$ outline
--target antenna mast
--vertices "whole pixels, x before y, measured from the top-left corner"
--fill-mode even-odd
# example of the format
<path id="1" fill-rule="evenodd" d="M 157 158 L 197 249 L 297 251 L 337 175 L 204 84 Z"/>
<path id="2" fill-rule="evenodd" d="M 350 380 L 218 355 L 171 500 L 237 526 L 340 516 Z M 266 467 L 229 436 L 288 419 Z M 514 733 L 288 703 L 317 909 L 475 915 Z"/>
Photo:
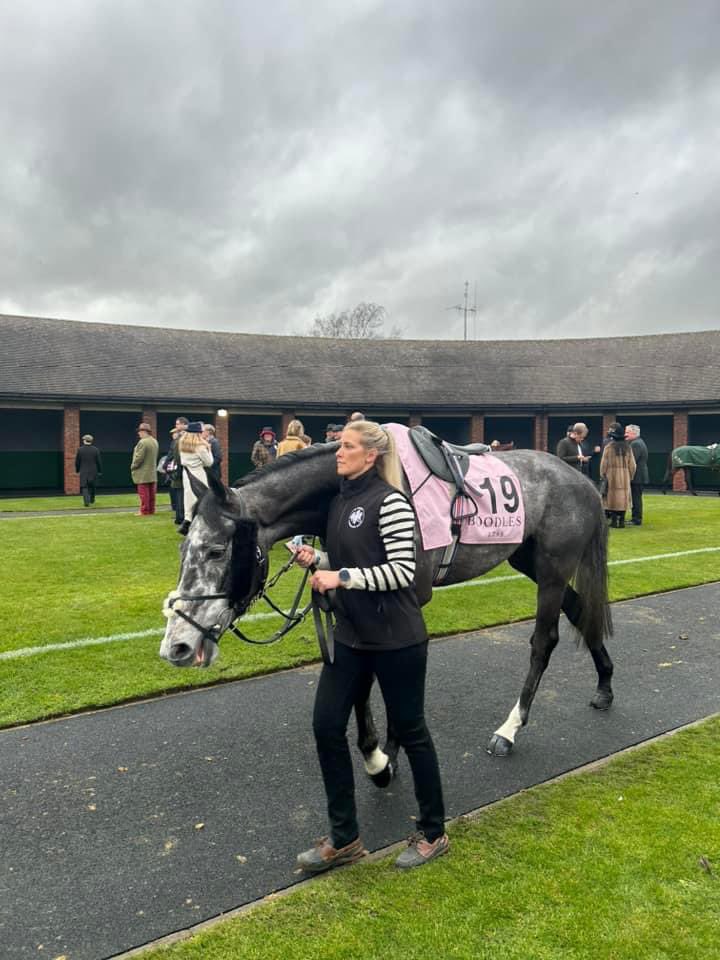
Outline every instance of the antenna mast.
<path id="1" fill-rule="evenodd" d="M 462 313 L 464 318 L 464 340 L 467 341 L 468 337 L 468 313 L 475 315 L 477 311 L 476 305 L 468 308 L 468 294 L 469 282 L 465 280 L 463 303 L 462 305 L 457 305 L 447 308 L 447 310 L 456 310 Z"/>

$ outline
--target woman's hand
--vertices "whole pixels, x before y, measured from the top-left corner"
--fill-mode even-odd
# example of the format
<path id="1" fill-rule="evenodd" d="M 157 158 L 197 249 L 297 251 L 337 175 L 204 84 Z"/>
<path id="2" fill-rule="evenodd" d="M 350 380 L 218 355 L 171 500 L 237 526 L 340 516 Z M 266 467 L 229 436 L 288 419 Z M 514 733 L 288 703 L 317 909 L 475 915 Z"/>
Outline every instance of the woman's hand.
<path id="1" fill-rule="evenodd" d="M 340 587 L 339 575 L 338 571 L 316 571 L 310 579 L 311 588 L 323 594 L 330 590 L 336 589 Z"/>
<path id="2" fill-rule="evenodd" d="M 316 552 L 314 548 L 308 545 L 303 545 L 294 551 L 294 559 L 297 564 L 303 568 L 307 568 L 314 564 L 316 559 Z"/>

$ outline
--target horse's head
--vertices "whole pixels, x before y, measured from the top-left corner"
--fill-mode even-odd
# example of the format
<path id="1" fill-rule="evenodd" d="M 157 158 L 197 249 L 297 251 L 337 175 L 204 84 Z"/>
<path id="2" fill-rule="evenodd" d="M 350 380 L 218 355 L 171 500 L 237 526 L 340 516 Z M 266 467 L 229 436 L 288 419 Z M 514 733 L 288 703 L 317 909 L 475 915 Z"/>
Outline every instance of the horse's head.
<path id="1" fill-rule="evenodd" d="M 208 472 L 209 487 L 205 488 L 190 475 L 190 481 L 198 498 L 189 532 L 181 548 L 181 566 L 178 586 L 166 598 L 163 611 L 167 619 L 167 626 L 160 648 L 160 656 L 175 666 L 210 666 L 218 654 L 218 641 L 231 624 L 245 611 L 263 587 L 267 569 L 266 555 L 258 543 L 258 528 L 255 522 L 243 516 L 237 497 Z"/>

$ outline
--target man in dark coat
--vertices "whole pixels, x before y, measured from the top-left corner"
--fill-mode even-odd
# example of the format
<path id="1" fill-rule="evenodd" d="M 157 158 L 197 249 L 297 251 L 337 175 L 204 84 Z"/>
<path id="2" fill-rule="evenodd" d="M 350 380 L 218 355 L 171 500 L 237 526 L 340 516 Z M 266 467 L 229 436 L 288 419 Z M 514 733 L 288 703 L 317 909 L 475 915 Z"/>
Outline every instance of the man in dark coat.
<path id="1" fill-rule="evenodd" d="M 649 482 L 648 459 L 648 449 L 645 442 L 640 436 L 640 426 L 633 424 L 628 424 L 625 429 L 625 439 L 629 444 L 636 462 L 636 471 L 631 481 L 632 510 L 630 523 L 638 526 L 642 524 L 643 518 L 643 487 Z"/>
<path id="2" fill-rule="evenodd" d="M 93 445 L 93 437 L 87 434 L 82 437 L 82 444 L 76 453 L 75 464 L 75 469 L 80 478 L 80 486 L 83 496 L 84 506 L 88 507 L 95 502 L 95 487 L 97 478 L 102 472 L 101 456 L 98 448 Z"/>
<path id="3" fill-rule="evenodd" d="M 219 481 L 221 477 L 221 465 L 223 454 L 220 443 L 216 436 L 216 428 L 211 424 L 203 423 L 203 436 L 209 444 L 213 458 L 213 465 L 209 468 Z"/>
<path id="4" fill-rule="evenodd" d="M 582 471 L 585 464 L 589 461 L 590 457 L 584 453 L 580 439 L 575 432 L 575 428 L 572 424 L 568 429 L 565 436 L 559 442 L 556 449 L 556 455 L 577 470 Z"/>

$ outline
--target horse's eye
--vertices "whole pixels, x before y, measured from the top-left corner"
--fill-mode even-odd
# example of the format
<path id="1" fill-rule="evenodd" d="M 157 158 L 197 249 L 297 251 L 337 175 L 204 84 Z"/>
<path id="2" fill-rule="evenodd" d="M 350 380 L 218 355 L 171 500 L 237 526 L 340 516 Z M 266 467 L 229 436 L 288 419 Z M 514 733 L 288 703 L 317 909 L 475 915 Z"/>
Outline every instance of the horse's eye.
<path id="1" fill-rule="evenodd" d="M 210 560 L 219 560 L 224 558 L 225 554 L 225 548 L 221 547 L 209 547 L 207 551 L 207 558 Z"/>

